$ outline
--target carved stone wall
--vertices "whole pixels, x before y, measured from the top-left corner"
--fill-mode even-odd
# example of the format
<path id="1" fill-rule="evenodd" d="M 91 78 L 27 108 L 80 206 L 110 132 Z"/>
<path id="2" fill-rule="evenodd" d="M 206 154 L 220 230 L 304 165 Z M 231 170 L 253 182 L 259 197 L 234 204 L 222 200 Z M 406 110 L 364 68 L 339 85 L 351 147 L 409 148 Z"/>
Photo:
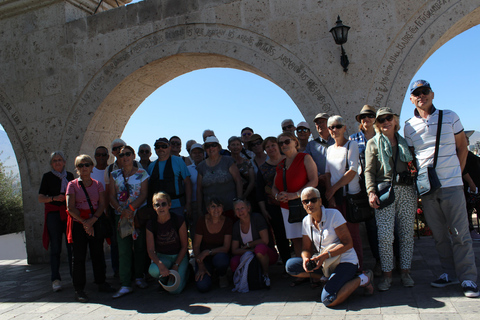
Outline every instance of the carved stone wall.
<path id="1" fill-rule="evenodd" d="M 91 15 L 93 0 L 71 0 L 19 1 L 0 0 L 0 122 L 7 132 L 15 151 L 21 172 L 26 222 L 27 251 L 30 263 L 48 261 L 47 252 L 42 248 L 43 208 L 36 201 L 41 175 L 49 169 L 48 156 L 52 150 L 64 149 L 70 164 L 77 153 L 90 151 L 97 145 L 108 145 L 112 139 L 120 136 L 129 118 L 144 99 L 161 85 L 178 76 L 197 69 L 211 67 L 231 67 L 252 72 L 275 83 L 287 92 L 309 122 L 320 111 L 343 115 L 354 129 L 353 115 L 366 103 L 400 110 L 404 94 L 412 77 L 424 61 L 446 41 L 480 22 L 480 3 L 476 0 L 383 1 L 367 0 L 357 4 L 347 0 L 330 1 L 302 0 L 146 0 L 132 5 L 116 8 L 115 1 L 108 1 L 104 12 Z M 346 25 L 351 27 L 348 41 L 344 46 L 350 61 L 348 73 L 344 73 L 340 65 L 340 48 L 334 42 L 328 30 L 334 25 L 338 14 Z"/>

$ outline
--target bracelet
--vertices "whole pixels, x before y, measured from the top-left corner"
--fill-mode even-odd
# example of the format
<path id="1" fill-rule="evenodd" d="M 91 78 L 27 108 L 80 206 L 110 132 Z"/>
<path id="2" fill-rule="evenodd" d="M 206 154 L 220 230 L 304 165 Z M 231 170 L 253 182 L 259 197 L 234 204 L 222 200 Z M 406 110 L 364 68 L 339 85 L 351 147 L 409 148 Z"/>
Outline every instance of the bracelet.
<path id="1" fill-rule="evenodd" d="M 116 210 L 119 212 L 122 212 L 123 210 L 123 208 L 119 205 Z"/>
<path id="2" fill-rule="evenodd" d="M 131 204 L 129 204 L 129 207 L 131 211 L 135 211 L 135 210 Z"/>
<path id="3" fill-rule="evenodd" d="M 328 253 L 329 258 L 332 258 L 331 253 L 329 250 Z"/>
<path id="4" fill-rule="evenodd" d="M 276 193 L 274 198 L 276 199 L 274 200 L 278 200 L 277 197 L 278 197 L 278 193 Z"/>
<path id="5" fill-rule="evenodd" d="M 174 267 L 175 266 L 179 267 L 179 264 L 178 263 L 174 263 Z"/>
<path id="6" fill-rule="evenodd" d="M 209 255 L 212 255 L 213 254 L 212 250 L 209 250 Z"/>

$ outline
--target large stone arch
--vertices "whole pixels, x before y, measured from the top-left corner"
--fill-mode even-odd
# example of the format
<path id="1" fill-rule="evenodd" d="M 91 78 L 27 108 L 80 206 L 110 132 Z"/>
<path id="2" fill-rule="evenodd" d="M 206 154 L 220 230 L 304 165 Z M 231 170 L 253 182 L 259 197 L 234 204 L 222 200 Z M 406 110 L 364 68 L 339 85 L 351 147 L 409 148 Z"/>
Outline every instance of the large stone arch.
<path id="1" fill-rule="evenodd" d="M 73 140 L 81 139 L 81 133 L 75 129 L 78 123 L 88 123 L 80 149 L 72 152 L 86 152 L 101 144 L 107 144 L 116 137 L 120 136 L 130 117 L 143 100 L 160 86 L 176 77 L 194 70 L 213 67 L 227 67 L 248 71 L 270 80 L 286 91 L 302 112 L 306 119 L 312 119 L 319 109 L 335 113 L 339 112 L 331 96 L 312 70 L 296 55 L 279 44 L 265 37 L 247 30 L 226 25 L 212 24 L 191 24 L 168 28 L 155 32 L 133 43 L 110 59 L 91 80 L 76 102 L 67 121 L 67 126 L 62 138 L 63 149 L 67 149 Z"/>

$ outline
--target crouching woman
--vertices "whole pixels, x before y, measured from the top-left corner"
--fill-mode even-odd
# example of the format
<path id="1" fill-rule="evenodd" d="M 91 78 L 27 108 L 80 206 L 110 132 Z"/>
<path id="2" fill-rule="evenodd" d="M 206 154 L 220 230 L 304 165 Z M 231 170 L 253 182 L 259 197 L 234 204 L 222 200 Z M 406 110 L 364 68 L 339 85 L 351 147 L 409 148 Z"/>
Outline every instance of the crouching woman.
<path id="1" fill-rule="evenodd" d="M 169 292 L 175 294 L 181 293 L 187 283 L 188 275 L 188 265 L 187 248 L 188 244 L 186 224 L 183 217 L 175 214 L 170 213 L 171 199 L 167 193 L 159 192 L 153 195 L 153 207 L 157 214 L 157 218 L 148 222 L 146 226 L 146 237 L 148 254 L 152 262 L 149 268 L 149 272 L 152 277 L 160 280 L 161 278 L 170 276 L 170 270 L 176 270 L 180 276 L 180 284 L 177 289 Z"/>
<path id="2" fill-rule="evenodd" d="M 358 259 L 353 247 L 352 239 L 347 227 L 346 222 L 341 213 L 335 209 L 327 209 L 323 207 L 319 191 L 315 188 L 307 187 L 302 191 L 301 196 L 302 203 L 307 213 L 302 223 L 302 256 L 289 259 L 286 264 L 286 272 L 293 276 L 305 278 L 310 277 L 319 281 L 324 275 L 328 278 L 321 295 L 321 301 L 328 307 L 334 307 L 346 300 L 350 294 L 360 286 L 365 288 L 365 294 L 373 294 L 373 287 L 372 283 L 373 273 L 369 270 L 358 276 L 356 274 L 358 267 Z M 321 268 L 325 261 L 325 266 Z"/>

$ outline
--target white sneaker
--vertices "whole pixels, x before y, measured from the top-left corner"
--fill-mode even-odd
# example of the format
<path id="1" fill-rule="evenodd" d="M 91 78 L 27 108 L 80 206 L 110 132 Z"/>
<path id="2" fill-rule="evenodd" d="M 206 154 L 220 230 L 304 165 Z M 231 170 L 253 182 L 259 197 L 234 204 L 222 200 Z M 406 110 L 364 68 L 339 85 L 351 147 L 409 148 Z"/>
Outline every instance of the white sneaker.
<path id="1" fill-rule="evenodd" d="M 470 280 L 466 280 L 462 282 L 462 288 L 465 296 L 467 297 L 474 298 L 479 297 L 480 294 L 477 286 L 476 283 Z"/>
<path id="2" fill-rule="evenodd" d="M 61 290 L 62 289 L 62 285 L 60 280 L 57 279 L 52 282 L 52 288 L 54 292 L 57 292 Z"/>

